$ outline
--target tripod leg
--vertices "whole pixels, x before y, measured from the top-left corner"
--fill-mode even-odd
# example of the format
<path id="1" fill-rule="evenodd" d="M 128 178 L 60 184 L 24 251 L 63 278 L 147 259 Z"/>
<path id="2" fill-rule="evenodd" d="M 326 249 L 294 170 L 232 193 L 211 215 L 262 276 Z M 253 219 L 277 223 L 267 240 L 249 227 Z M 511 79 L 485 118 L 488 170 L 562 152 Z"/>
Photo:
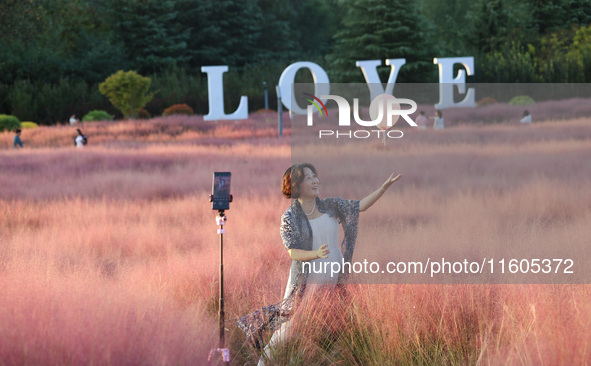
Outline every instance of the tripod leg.
<path id="1" fill-rule="evenodd" d="M 207 362 L 207 366 L 211 366 L 211 363 L 213 359 L 213 354 L 214 356 L 215 351 L 216 350 L 212 349 L 209 354 L 208 357 Z"/>

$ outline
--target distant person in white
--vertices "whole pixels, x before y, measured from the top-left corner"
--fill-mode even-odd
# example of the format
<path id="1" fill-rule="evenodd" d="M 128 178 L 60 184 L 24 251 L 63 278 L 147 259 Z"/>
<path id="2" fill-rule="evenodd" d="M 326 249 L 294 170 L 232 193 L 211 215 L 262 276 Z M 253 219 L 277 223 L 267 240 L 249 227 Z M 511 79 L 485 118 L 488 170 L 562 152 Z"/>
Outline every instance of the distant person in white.
<path id="1" fill-rule="evenodd" d="M 81 131 L 80 129 L 77 129 L 78 134 L 75 139 L 75 144 L 77 148 L 81 148 L 84 147 L 84 136 Z"/>
<path id="2" fill-rule="evenodd" d="M 530 112 L 527 110 L 525 110 L 523 114 L 523 118 L 519 121 L 523 124 L 528 124 L 532 123 L 532 118 Z"/>
<path id="3" fill-rule="evenodd" d="M 77 123 L 77 120 L 75 115 L 72 115 L 69 120 L 70 125 L 73 125 Z"/>
<path id="4" fill-rule="evenodd" d="M 428 119 L 425 115 L 425 113 L 424 111 L 420 111 L 419 116 L 416 120 L 416 124 L 418 125 L 419 129 L 426 129 L 428 124 Z"/>
<path id="5" fill-rule="evenodd" d="M 433 117 L 432 118 L 434 119 L 434 123 L 433 128 L 436 129 L 443 129 L 444 127 L 444 119 L 440 110 L 437 110 L 436 113 L 437 114 Z"/>

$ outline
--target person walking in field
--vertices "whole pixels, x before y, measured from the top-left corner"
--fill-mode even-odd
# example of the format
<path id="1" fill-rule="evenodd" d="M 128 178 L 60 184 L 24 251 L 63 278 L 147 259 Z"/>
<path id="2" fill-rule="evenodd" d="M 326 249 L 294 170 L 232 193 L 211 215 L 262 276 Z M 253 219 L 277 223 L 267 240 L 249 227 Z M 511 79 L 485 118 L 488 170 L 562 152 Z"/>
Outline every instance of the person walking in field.
<path id="1" fill-rule="evenodd" d="M 519 121 L 523 124 L 531 124 L 532 122 L 532 118 L 530 112 L 527 110 L 525 110 L 523 114 L 523 116 L 521 120 Z"/>
<path id="2" fill-rule="evenodd" d="M 85 146 L 87 144 L 87 140 L 86 136 L 82 133 L 80 129 L 77 129 L 77 135 L 75 138 L 75 145 L 77 148 L 81 148 Z"/>
<path id="3" fill-rule="evenodd" d="M 291 322 L 292 310 L 303 298 L 303 294 L 321 288 L 336 289 L 336 285 L 346 283 L 346 273 L 341 273 L 336 276 L 331 273 L 304 272 L 302 263 L 310 261 L 322 266 L 327 262 L 329 268 L 331 262 L 351 262 L 357 235 L 359 214 L 372 206 L 401 175 L 392 174 L 377 190 L 361 200 L 346 200 L 339 197 L 320 199 L 320 183 L 316 169 L 311 163 L 294 164 L 284 172 L 282 183 L 282 193 L 287 198 L 294 199 L 281 218 L 280 233 L 285 247 L 291 258 L 290 274 L 283 301 L 277 304 L 266 306 L 247 315 L 240 317 L 237 323 L 239 327 L 245 334 L 249 342 L 262 353 L 258 365 L 263 366 L 274 348 L 284 343 L 288 338 Z M 263 331 L 268 329 L 275 331 L 266 347 L 262 338 Z M 339 226 L 343 226 L 344 236 L 341 247 L 345 248 L 344 254 L 339 247 Z"/>
<path id="4" fill-rule="evenodd" d="M 23 148 L 23 144 L 21 138 L 20 139 L 21 129 L 16 129 L 15 131 L 15 135 L 13 140 L 13 144 L 14 148 Z"/>
<path id="5" fill-rule="evenodd" d="M 419 116 L 416 120 L 416 124 L 418 125 L 419 129 L 426 129 L 428 124 L 428 119 L 425 115 L 425 113 L 424 111 L 420 111 Z"/>
<path id="6" fill-rule="evenodd" d="M 444 119 L 441 111 L 437 109 L 436 114 L 434 117 L 432 117 L 434 120 L 433 128 L 436 129 L 443 129 L 444 127 Z"/>

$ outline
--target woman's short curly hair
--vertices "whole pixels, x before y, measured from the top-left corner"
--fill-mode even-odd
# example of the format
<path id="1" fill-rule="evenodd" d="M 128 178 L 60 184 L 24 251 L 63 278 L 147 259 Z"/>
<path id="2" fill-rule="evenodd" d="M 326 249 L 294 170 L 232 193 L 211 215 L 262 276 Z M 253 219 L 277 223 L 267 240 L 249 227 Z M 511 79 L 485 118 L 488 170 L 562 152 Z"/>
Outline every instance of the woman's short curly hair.
<path id="1" fill-rule="evenodd" d="M 282 183 L 282 192 L 284 197 L 297 199 L 300 195 L 300 190 L 299 186 L 303 181 L 305 177 L 304 168 L 309 168 L 317 176 L 317 170 L 312 164 L 308 163 L 302 163 L 300 164 L 295 164 L 288 168 L 285 172 L 283 176 Z"/>

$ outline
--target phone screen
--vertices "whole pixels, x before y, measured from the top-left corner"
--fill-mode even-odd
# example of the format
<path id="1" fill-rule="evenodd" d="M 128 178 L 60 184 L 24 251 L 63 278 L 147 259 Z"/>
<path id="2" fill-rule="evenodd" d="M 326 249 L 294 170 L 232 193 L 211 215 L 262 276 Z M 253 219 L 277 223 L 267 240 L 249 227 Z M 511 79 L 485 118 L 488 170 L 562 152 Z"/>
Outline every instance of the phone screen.
<path id="1" fill-rule="evenodd" d="M 229 201 L 231 182 L 231 172 L 214 172 L 212 190 L 213 200 L 212 210 L 225 210 L 229 209 Z"/>

